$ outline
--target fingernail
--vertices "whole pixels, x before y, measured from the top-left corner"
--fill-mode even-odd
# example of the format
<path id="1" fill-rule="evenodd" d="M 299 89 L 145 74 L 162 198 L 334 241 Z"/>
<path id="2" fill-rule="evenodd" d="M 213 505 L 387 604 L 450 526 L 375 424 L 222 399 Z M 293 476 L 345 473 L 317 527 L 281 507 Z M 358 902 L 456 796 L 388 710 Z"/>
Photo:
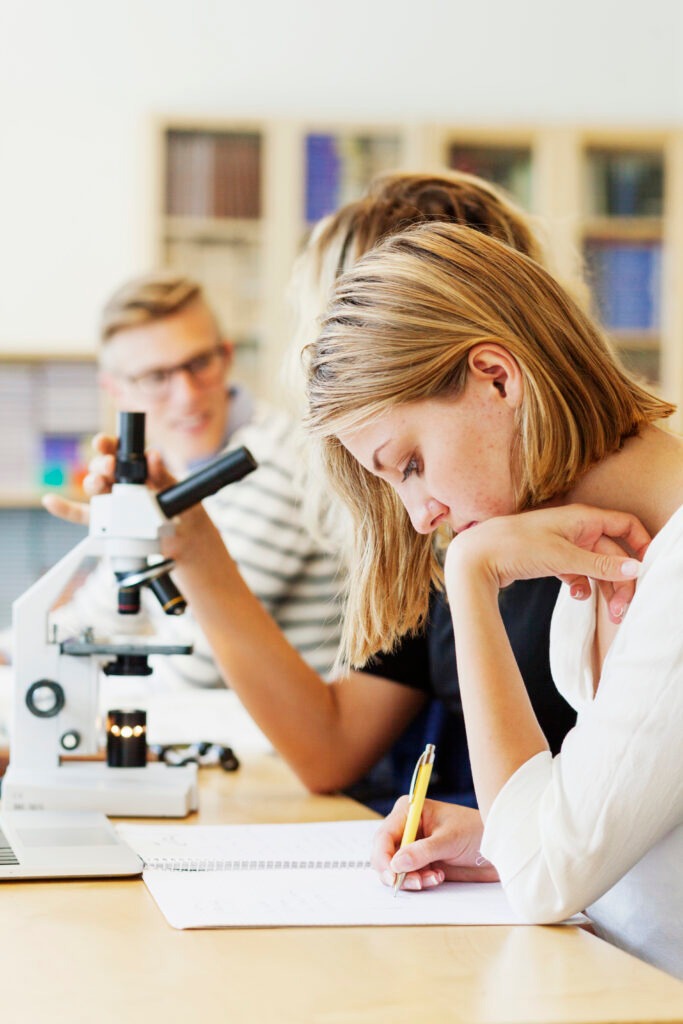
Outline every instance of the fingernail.
<path id="1" fill-rule="evenodd" d="M 381 875 L 381 880 L 386 886 L 393 887 L 395 880 L 395 874 L 388 870 L 384 870 Z"/>
<path id="2" fill-rule="evenodd" d="M 429 886 L 435 886 L 439 884 L 441 880 L 436 872 L 430 872 L 424 875 L 422 880 L 424 885 Z"/>
<path id="3" fill-rule="evenodd" d="M 584 589 L 580 586 L 572 586 L 570 589 L 570 593 L 571 597 L 577 599 L 581 599 L 584 595 Z"/>
<path id="4" fill-rule="evenodd" d="M 621 605 L 612 607 L 612 613 L 615 618 L 622 618 L 626 610 L 627 605 Z"/>
<path id="5" fill-rule="evenodd" d="M 631 578 L 637 577 L 640 573 L 641 569 L 641 563 L 635 559 L 628 559 L 621 563 L 620 570 L 621 574 L 626 577 Z"/>
<path id="6" fill-rule="evenodd" d="M 412 877 L 408 877 L 404 880 L 402 888 L 409 890 L 419 890 L 422 888 L 421 883 L 419 878 L 411 876 Z"/>

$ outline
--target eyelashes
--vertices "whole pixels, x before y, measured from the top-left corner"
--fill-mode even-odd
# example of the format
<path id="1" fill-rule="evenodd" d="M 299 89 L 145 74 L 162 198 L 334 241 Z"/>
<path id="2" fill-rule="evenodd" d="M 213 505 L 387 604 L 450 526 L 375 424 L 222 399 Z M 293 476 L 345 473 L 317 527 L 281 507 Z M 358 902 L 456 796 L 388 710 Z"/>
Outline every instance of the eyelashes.
<path id="1" fill-rule="evenodd" d="M 408 462 L 402 472 L 402 482 L 404 482 L 414 473 L 419 472 L 419 466 L 417 458 L 415 456 L 411 456 Z"/>

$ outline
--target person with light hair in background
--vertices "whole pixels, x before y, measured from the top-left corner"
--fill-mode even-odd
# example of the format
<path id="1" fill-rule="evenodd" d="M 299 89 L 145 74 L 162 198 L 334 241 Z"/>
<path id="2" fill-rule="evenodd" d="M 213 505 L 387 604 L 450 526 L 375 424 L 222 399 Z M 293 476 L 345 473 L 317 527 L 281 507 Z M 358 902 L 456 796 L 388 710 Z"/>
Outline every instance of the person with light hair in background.
<path id="1" fill-rule="evenodd" d="M 219 548 L 205 524 L 196 527 L 196 554 L 177 550 L 180 573 L 186 557 L 205 578 L 200 602 L 192 607 L 208 639 L 220 671 L 262 730 L 310 789 L 321 792 L 347 788 L 362 781 L 352 793 L 379 807 L 394 799 L 415 760 L 415 747 L 426 730 L 438 728 L 440 747 L 433 791 L 473 803 L 472 783 L 460 703 L 449 612 L 442 596 L 435 592 L 427 629 L 405 640 L 393 652 L 370 659 L 364 670 L 345 673 L 328 686 L 305 665 L 254 601 L 234 562 Z M 301 346 L 315 337 L 325 302 L 337 276 L 380 239 L 410 224 L 433 220 L 469 223 L 538 259 L 543 253 L 527 218 L 499 190 L 472 176 L 446 172 L 439 174 L 398 174 L 381 177 L 364 197 L 324 219 L 315 228 L 294 272 L 292 290 L 300 326 L 290 352 L 296 390 L 301 391 Z M 575 718 L 572 710 L 553 688 L 548 663 L 548 626 L 559 584 L 554 580 L 518 583 L 501 597 L 501 606 L 534 706 L 553 750 L 557 750 Z M 338 502 L 329 503 L 327 486 L 314 467 L 308 469 L 305 488 L 306 522 L 324 532 L 324 546 L 343 549 L 347 540 Z M 99 443 L 105 457 L 97 462 L 90 484 L 95 490 L 111 483 L 111 440 Z M 409 726 L 414 730 L 398 749 L 393 745 Z M 153 459 L 149 463 L 158 469 L 158 485 L 166 478 Z M 233 545 L 228 532 L 222 534 L 230 551 Z M 376 764 L 391 750 L 390 760 Z"/>
<path id="2" fill-rule="evenodd" d="M 683 440 L 655 424 L 675 409 L 629 377 L 600 331 L 555 280 L 536 262 L 478 231 L 444 224 L 426 224 L 388 238 L 340 278 L 318 338 L 307 350 L 308 428 L 320 442 L 330 484 L 349 507 L 356 530 L 343 647 L 348 663 L 360 665 L 378 648 L 388 649 L 426 618 L 433 578 L 443 576 L 452 614 L 459 680 L 479 811 L 427 800 L 418 841 L 400 849 L 407 802 L 399 801 L 378 833 L 372 862 L 388 885 L 403 871 L 409 888 L 430 887 L 489 861 L 522 921 L 554 923 L 584 909 L 601 935 L 657 966 L 683 977 L 683 757 L 680 739 L 683 728 Z M 551 626 L 551 664 L 557 685 L 578 711 L 577 723 L 554 758 L 532 707 L 501 617 L 498 593 L 516 580 L 557 575 L 564 581 Z M 439 527 L 452 533 L 444 567 L 434 558 L 433 535 Z"/>
<path id="3" fill-rule="evenodd" d="M 259 463 L 256 471 L 205 500 L 206 508 L 229 546 L 246 583 L 292 644 L 317 673 L 328 676 L 337 653 L 340 631 L 339 583 L 336 557 L 316 544 L 302 519 L 303 496 L 298 471 L 298 426 L 284 413 L 253 397 L 246 388 L 230 379 L 234 353 L 198 281 L 173 270 L 157 270 L 125 281 L 104 304 L 100 325 L 100 380 L 117 410 L 144 411 L 147 443 L 160 452 L 175 476 L 182 478 L 227 450 L 246 445 Z M 190 608 L 181 616 L 166 616 L 147 590 L 142 591 L 143 608 L 139 615 L 118 615 L 114 574 L 103 563 L 66 606 L 54 613 L 55 621 L 65 635 L 91 625 L 98 634 L 145 633 L 169 643 L 194 644 L 194 654 L 160 658 L 153 684 L 158 690 L 224 686 L 218 667 Z"/>

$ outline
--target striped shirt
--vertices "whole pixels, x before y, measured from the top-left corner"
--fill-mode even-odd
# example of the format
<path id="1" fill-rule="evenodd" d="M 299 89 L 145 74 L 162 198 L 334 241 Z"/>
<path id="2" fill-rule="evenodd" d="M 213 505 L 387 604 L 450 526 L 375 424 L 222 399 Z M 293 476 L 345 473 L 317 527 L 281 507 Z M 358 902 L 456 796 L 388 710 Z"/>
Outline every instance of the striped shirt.
<path id="1" fill-rule="evenodd" d="M 341 608 L 337 559 L 317 547 L 303 521 L 298 428 L 288 416 L 261 403 L 252 405 L 250 420 L 231 433 L 226 451 L 245 445 L 257 459 L 257 470 L 206 499 L 204 505 L 221 534 L 244 579 L 294 647 L 319 674 L 328 676 L 337 653 L 341 628 Z M 153 659 L 175 689 L 187 685 L 210 687 L 223 685 L 209 646 L 188 608 L 183 616 L 165 616 L 155 598 L 145 589 L 142 593 L 143 607 L 138 616 L 119 616 L 116 610 L 116 591 L 111 569 L 102 563 L 66 607 L 55 614 L 62 637 L 91 625 L 97 638 L 119 634 L 153 635 L 158 642 L 194 645 L 193 654 Z"/>

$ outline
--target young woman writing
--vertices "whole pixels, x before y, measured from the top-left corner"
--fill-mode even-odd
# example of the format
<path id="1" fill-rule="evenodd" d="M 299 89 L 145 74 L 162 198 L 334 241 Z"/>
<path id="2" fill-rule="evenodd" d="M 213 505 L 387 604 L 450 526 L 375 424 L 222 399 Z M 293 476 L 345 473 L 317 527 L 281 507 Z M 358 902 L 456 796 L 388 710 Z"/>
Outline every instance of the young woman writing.
<path id="1" fill-rule="evenodd" d="M 426 615 L 430 583 L 440 575 L 431 540 L 438 527 L 453 532 L 443 575 L 452 613 L 460 686 L 480 813 L 427 801 L 420 840 L 397 853 L 406 812 L 401 802 L 380 830 L 373 861 L 387 882 L 404 870 L 413 889 L 475 874 L 484 856 L 500 877 L 513 905 L 530 921 L 551 922 L 585 909 L 603 935 L 665 969 L 683 975 L 683 758 L 680 738 L 683 731 L 683 441 L 653 424 L 674 410 L 627 377 L 596 327 L 540 265 L 499 242 L 465 228 L 434 223 L 385 240 L 340 279 L 319 339 L 308 350 L 309 427 L 320 439 L 329 479 L 353 513 L 357 551 L 351 567 L 344 651 L 353 665 L 417 627 Z M 515 580 L 548 575 L 565 580 L 551 626 L 551 663 L 556 684 L 578 711 L 577 724 L 553 759 L 535 716 L 499 616 L 498 593 Z"/>

